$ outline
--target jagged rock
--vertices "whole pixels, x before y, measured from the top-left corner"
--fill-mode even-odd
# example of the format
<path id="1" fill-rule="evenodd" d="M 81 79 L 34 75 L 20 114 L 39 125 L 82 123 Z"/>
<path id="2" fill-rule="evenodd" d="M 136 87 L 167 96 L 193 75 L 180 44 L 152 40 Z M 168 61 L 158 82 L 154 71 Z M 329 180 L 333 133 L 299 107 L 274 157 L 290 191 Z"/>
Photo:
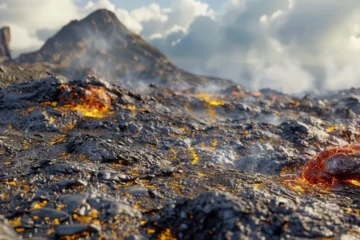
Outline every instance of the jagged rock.
<path id="1" fill-rule="evenodd" d="M 115 143 L 111 143 L 104 141 L 104 140 L 94 136 L 76 136 L 70 140 L 67 146 L 68 153 L 82 154 L 91 160 L 97 162 L 101 162 L 108 163 L 115 162 L 125 164 L 134 164 L 134 162 L 140 162 L 145 165 L 150 164 L 154 164 L 159 161 L 159 156 L 152 154 L 145 150 L 140 150 L 136 151 L 128 147 L 121 146 Z"/>
<path id="2" fill-rule="evenodd" d="M 70 215 L 67 213 L 63 211 L 56 210 L 49 208 L 42 208 L 33 210 L 30 212 L 30 216 L 34 216 L 42 218 L 57 219 L 58 219 L 61 221 L 63 221 L 69 219 Z"/>
<path id="3" fill-rule="evenodd" d="M 174 208 L 167 208 L 162 211 L 160 221 L 156 225 L 163 228 L 169 228 L 174 235 L 179 239 L 282 239 L 292 236 L 292 239 L 299 238 L 328 238 L 340 233 L 344 230 L 342 226 L 350 219 L 343 217 L 343 213 L 340 208 L 330 204 L 311 204 L 304 208 L 284 198 L 267 199 L 263 194 L 258 194 L 255 199 L 249 191 L 244 197 L 237 198 L 228 193 L 222 193 L 208 192 L 200 195 L 196 199 L 178 203 Z M 331 211 L 319 218 L 319 214 L 327 210 Z"/>
<path id="4" fill-rule="evenodd" d="M 0 29 L 0 59 L 2 58 L 11 59 L 11 50 L 10 45 L 11 37 L 10 28 L 8 27 L 4 27 Z"/>
<path id="5" fill-rule="evenodd" d="M 101 233 L 101 226 L 92 224 L 86 225 L 88 224 L 75 224 L 73 225 L 68 225 L 58 226 L 55 230 L 55 236 L 58 237 L 64 237 L 68 236 L 69 237 L 76 235 L 80 235 L 84 233 L 88 234 L 92 234 Z"/>

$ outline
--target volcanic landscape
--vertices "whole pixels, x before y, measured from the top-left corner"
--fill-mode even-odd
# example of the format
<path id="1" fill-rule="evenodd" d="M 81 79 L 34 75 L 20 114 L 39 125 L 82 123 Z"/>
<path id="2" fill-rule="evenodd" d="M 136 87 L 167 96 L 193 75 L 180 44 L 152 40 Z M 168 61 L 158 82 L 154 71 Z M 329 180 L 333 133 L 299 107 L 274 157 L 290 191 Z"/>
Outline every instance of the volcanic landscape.
<path id="1" fill-rule="evenodd" d="M 360 148 L 359 139 L 360 89 L 352 89 L 320 95 L 293 96 L 269 89 L 251 91 L 228 80 L 196 75 L 184 71 L 171 64 L 164 55 L 124 27 L 112 12 L 100 9 L 83 20 L 72 22 L 53 37 L 37 52 L 22 55 L 16 59 L 7 58 L 0 67 L 0 239 L 125 239 L 129 240 L 156 239 L 360 239 Z M 111 36 L 113 46 L 97 49 L 90 34 L 98 36 Z M 9 48 L 5 40 L 0 41 L 3 50 Z M 91 30 L 75 34 L 86 27 Z M 9 35 L 8 29 L 2 34 Z"/>

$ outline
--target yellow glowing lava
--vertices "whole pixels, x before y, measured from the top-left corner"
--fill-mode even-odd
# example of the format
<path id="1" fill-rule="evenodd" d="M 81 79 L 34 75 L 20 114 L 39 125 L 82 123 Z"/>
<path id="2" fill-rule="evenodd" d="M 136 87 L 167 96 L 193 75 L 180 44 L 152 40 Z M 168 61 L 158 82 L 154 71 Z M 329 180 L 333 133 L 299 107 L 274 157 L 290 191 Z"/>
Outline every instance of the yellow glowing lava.
<path id="1" fill-rule="evenodd" d="M 92 107 L 79 105 L 76 105 L 71 107 L 71 109 L 74 111 L 78 111 L 82 113 L 82 115 L 87 116 L 85 117 L 99 118 L 103 118 L 107 116 L 108 112 L 101 109 L 97 109 Z"/>
<path id="2" fill-rule="evenodd" d="M 54 107 L 58 110 L 63 112 L 72 111 L 76 111 L 81 112 L 83 116 L 94 118 L 103 118 L 113 113 L 111 104 L 112 104 L 111 98 L 106 89 L 99 87 L 93 87 L 79 88 L 76 86 L 69 86 L 63 84 L 60 88 L 62 92 L 59 101 L 60 105 L 56 102 L 44 102 L 45 105 L 50 105 Z"/>
<path id="3" fill-rule="evenodd" d="M 251 94 L 256 97 L 261 97 L 262 95 L 263 94 L 259 91 L 256 91 Z"/>
<path id="4" fill-rule="evenodd" d="M 331 126 L 326 129 L 328 132 L 334 132 L 336 130 L 336 126 Z"/>
<path id="5" fill-rule="evenodd" d="M 56 137 L 49 142 L 51 143 L 49 144 L 54 145 L 64 140 L 66 136 L 65 135 L 61 135 L 61 136 Z"/>
<path id="6" fill-rule="evenodd" d="M 22 222 L 21 224 L 21 217 L 17 217 L 17 218 L 13 220 L 9 220 L 10 225 L 14 227 L 21 226 Z"/>
<path id="7" fill-rule="evenodd" d="M 191 147 L 187 150 L 189 150 L 193 159 L 192 162 L 193 165 L 197 164 L 199 160 L 199 158 L 197 154 L 194 149 L 194 148 Z"/>
<path id="8" fill-rule="evenodd" d="M 217 96 L 212 94 L 204 93 L 199 93 L 195 95 L 197 98 L 204 101 L 204 107 L 206 108 L 207 114 L 211 117 L 216 117 L 217 115 L 217 113 L 215 111 L 215 107 L 225 105 L 225 102 L 219 99 L 217 99 Z"/>
<path id="9" fill-rule="evenodd" d="M 296 191 L 300 193 L 303 193 L 305 191 L 301 186 L 297 185 L 292 185 L 291 187 Z"/>
<path id="10" fill-rule="evenodd" d="M 212 106 L 221 106 L 225 104 L 225 102 L 217 100 L 211 100 L 207 102 L 209 103 L 207 104 L 210 104 Z"/>
<path id="11" fill-rule="evenodd" d="M 45 199 L 44 201 L 38 202 L 33 204 L 32 208 L 31 209 L 31 210 L 43 208 L 47 205 L 47 201 Z"/>
<path id="12" fill-rule="evenodd" d="M 172 234 L 170 229 L 166 228 L 167 229 L 163 229 L 157 237 L 157 240 L 175 240 L 178 238 L 174 237 L 176 236 Z"/>
<path id="13" fill-rule="evenodd" d="M 360 180 L 349 180 L 345 181 L 353 185 L 358 186 L 360 187 Z"/>
<path id="14" fill-rule="evenodd" d="M 137 109 L 136 106 L 132 105 L 128 105 L 127 108 L 129 110 L 133 111 Z"/>
<path id="15" fill-rule="evenodd" d="M 195 95 L 197 96 L 196 97 L 200 99 L 205 101 L 206 102 L 211 106 L 220 106 L 225 105 L 225 102 L 224 102 L 215 98 L 217 97 L 212 94 L 204 93 L 199 93 Z"/>

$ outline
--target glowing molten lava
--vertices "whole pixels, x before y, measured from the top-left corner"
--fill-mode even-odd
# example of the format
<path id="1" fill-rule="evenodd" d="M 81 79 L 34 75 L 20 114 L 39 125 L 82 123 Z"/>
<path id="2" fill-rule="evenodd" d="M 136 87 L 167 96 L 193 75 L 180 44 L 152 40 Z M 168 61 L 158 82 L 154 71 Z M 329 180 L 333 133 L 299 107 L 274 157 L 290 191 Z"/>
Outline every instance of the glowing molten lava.
<path id="1" fill-rule="evenodd" d="M 262 95 L 263 94 L 259 91 L 256 91 L 251 94 L 256 97 L 261 97 Z"/>
<path id="2" fill-rule="evenodd" d="M 225 105 L 225 102 L 224 102 L 220 100 L 214 99 L 214 96 L 211 94 L 203 93 L 200 93 L 196 94 L 196 97 L 200 99 L 205 101 L 206 102 L 211 106 L 214 106 Z"/>
<path id="3" fill-rule="evenodd" d="M 215 109 L 217 106 L 221 106 L 225 105 L 225 102 L 218 99 L 217 99 L 215 95 L 206 93 L 199 93 L 195 95 L 197 98 L 204 101 L 203 105 L 206 109 L 207 113 L 210 117 L 216 117 L 217 115 Z"/>
<path id="4" fill-rule="evenodd" d="M 59 99 L 63 105 L 57 108 L 60 110 L 66 111 L 68 109 L 81 112 L 84 116 L 88 117 L 99 118 L 103 118 L 110 114 L 112 109 L 111 104 L 111 97 L 104 88 L 100 87 L 92 87 L 88 86 L 84 88 L 76 86 L 69 86 L 63 84 L 60 88 L 62 92 Z"/>
<path id="5" fill-rule="evenodd" d="M 327 186 L 331 186 L 337 181 L 341 181 L 349 183 L 360 187 L 360 144 L 351 144 L 349 145 L 332 147 L 323 151 L 319 153 L 312 159 L 307 162 L 304 166 L 302 170 L 300 178 L 306 182 L 310 184 L 315 184 Z"/>

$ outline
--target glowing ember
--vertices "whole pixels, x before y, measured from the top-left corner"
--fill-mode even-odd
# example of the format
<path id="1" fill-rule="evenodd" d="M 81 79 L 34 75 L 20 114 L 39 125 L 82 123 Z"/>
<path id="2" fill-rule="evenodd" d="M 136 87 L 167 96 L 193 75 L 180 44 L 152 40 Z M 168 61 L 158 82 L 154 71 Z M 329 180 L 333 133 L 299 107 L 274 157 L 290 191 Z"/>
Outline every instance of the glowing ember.
<path id="1" fill-rule="evenodd" d="M 351 184 L 356 186 L 360 186 L 360 180 L 347 180 L 346 182 L 350 183 Z"/>
<path id="2" fill-rule="evenodd" d="M 304 190 L 301 186 L 297 185 L 295 185 L 294 184 L 293 189 L 300 193 L 303 193 L 304 191 Z"/>
<path id="3" fill-rule="evenodd" d="M 196 94 L 196 98 L 197 97 L 202 100 L 203 100 L 209 104 L 211 106 L 220 106 L 225 105 L 225 102 L 222 101 L 217 99 L 214 99 L 214 95 L 205 93 L 198 93 L 200 94 Z"/>
<path id="4" fill-rule="evenodd" d="M 210 117 L 216 117 L 217 115 L 217 113 L 215 111 L 215 107 L 225 105 L 225 102 L 218 99 L 216 99 L 216 96 L 211 94 L 205 93 L 200 93 L 195 95 L 197 98 L 204 101 L 204 104 L 203 104 L 206 109 L 207 113 Z"/>
<path id="5" fill-rule="evenodd" d="M 127 108 L 128 109 L 132 111 L 135 111 L 137 109 L 136 106 L 130 105 L 128 105 Z"/>
<path id="6" fill-rule="evenodd" d="M 9 220 L 9 223 L 14 227 L 21 226 L 22 225 L 21 221 L 21 217 L 17 217 L 17 218 L 13 220 Z"/>
<path id="7" fill-rule="evenodd" d="M 224 105 L 225 103 L 221 101 L 217 100 L 211 100 L 207 102 L 212 106 L 215 106 Z"/>
<path id="8" fill-rule="evenodd" d="M 326 129 L 328 132 L 334 132 L 336 130 L 336 126 L 331 126 Z"/>
<path id="9" fill-rule="evenodd" d="M 62 92 L 59 99 L 63 105 L 58 107 L 56 103 L 51 103 L 52 106 L 57 106 L 56 108 L 61 111 L 65 111 L 69 110 L 81 112 L 84 116 L 88 117 L 99 118 L 103 118 L 107 116 L 112 113 L 111 101 L 111 97 L 104 88 L 100 87 L 89 87 L 83 88 L 76 86 L 69 86 L 64 84 L 60 87 Z"/>
<path id="10" fill-rule="evenodd" d="M 288 181 L 288 180 L 283 182 L 283 184 L 287 185 L 289 187 L 300 194 L 303 194 L 305 191 L 304 187 L 306 187 L 307 182 L 306 182 L 302 179 L 297 179 L 296 181 L 292 180 Z"/>
<path id="11" fill-rule="evenodd" d="M 259 91 L 256 91 L 251 94 L 256 97 L 261 97 L 262 95 L 263 94 Z"/>
<path id="12" fill-rule="evenodd" d="M 240 97 L 248 97 L 248 94 L 247 94 L 243 92 L 232 91 L 231 93 L 233 96 Z"/>
<path id="13" fill-rule="evenodd" d="M 339 146 L 333 147 L 320 152 L 320 153 L 306 163 L 303 168 L 300 178 L 306 182 L 310 184 L 315 184 L 327 186 L 331 186 L 337 181 L 343 181 L 360 187 L 360 144 L 349 144 L 351 145 Z"/>
<path id="14" fill-rule="evenodd" d="M 194 165 L 198 163 L 199 159 L 198 155 L 197 154 L 194 149 L 195 148 L 190 147 L 192 148 L 187 149 L 190 151 L 192 158 L 192 162 L 190 162 Z"/>
<path id="15" fill-rule="evenodd" d="M 178 238 L 174 237 L 176 236 L 172 234 L 170 229 L 164 229 L 164 231 L 163 229 L 157 237 L 158 240 L 175 240 Z"/>

